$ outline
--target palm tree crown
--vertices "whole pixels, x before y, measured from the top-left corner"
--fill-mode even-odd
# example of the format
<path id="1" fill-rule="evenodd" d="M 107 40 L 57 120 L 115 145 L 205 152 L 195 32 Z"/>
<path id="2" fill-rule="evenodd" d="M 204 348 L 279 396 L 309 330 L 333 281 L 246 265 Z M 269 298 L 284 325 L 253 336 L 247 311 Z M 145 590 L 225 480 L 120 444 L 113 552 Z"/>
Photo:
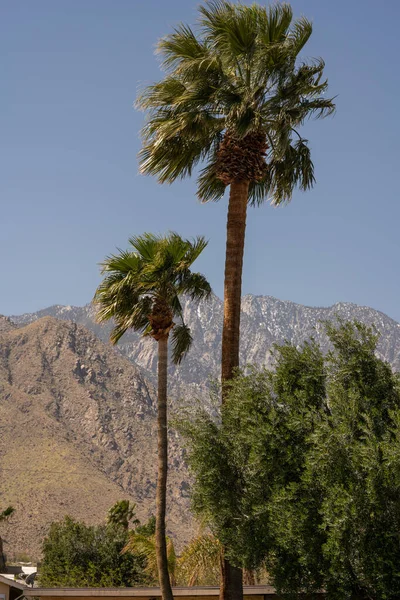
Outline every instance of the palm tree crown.
<path id="1" fill-rule="evenodd" d="M 190 267 L 208 243 L 201 236 L 192 241 L 183 239 L 177 233 L 170 233 L 165 237 L 147 233 L 141 236 L 133 237 L 129 240 L 132 250 L 122 251 L 117 255 L 110 256 L 102 264 L 102 272 L 106 275 L 96 292 L 94 300 L 99 305 L 97 317 L 100 322 L 113 318 L 115 323 L 110 339 L 115 344 L 127 330 L 131 328 L 157 340 L 168 336 L 172 329 L 172 358 L 175 363 L 179 363 L 191 345 L 192 339 L 189 328 L 184 321 L 180 295 L 185 294 L 195 301 L 210 296 L 211 288 L 204 275 L 190 271 Z M 180 323 L 175 325 L 173 318 L 178 318 Z"/>
<path id="2" fill-rule="evenodd" d="M 277 4 L 267 8 L 254 4 L 250 6 L 215 0 L 200 7 L 199 30 L 197 34 L 187 25 L 179 25 L 174 32 L 159 41 L 158 51 L 162 56 L 166 77 L 160 82 L 146 88 L 136 101 L 139 107 L 149 111 L 149 118 L 143 129 L 144 142 L 140 155 L 142 173 L 156 175 L 161 182 L 170 182 L 190 174 L 198 162 L 205 162 L 198 179 L 198 194 L 201 201 L 218 200 L 223 196 L 226 186 L 235 181 L 249 180 L 249 202 L 258 204 L 268 197 L 274 205 L 290 200 L 296 185 L 305 190 L 314 184 L 314 171 L 307 142 L 297 130 L 309 116 L 323 117 L 335 111 L 333 101 L 323 97 L 328 83 L 322 79 L 324 61 L 298 62 L 298 56 L 312 33 L 312 24 L 303 17 L 294 21 L 291 7 L 287 4 Z"/>

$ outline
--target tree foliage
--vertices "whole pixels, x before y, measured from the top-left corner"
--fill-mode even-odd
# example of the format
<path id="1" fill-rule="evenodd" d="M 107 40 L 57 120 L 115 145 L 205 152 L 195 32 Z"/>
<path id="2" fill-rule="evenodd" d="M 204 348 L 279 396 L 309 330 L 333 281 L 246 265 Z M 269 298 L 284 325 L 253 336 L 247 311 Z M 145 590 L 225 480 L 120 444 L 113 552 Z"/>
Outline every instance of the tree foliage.
<path id="1" fill-rule="evenodd" d="M 313 340 L 298 349 L 290 345 L 277 346 L 274 351 L 275 365 L 271 372 L 252 369 L 246 373 L 240 373 L 231 384 L 226 403 L 215 418 L 198 409 L 191 421 L 186 417 L 181 420 L 180 427 L 187 440 L 189 462 L 196 479 L 193 492 L 193 508 L 206 519 L 213 532 L 226 547 L 232 562 L 245 568 L 255 568 L 264 563 L 279 592 L 294 596 L 302 591 L 312 593 L 324 588 L 331 599 L 370 598 L 391 600 L 400 596 L 400 391 L 399 378 L 375 353 L 378 336 L 374 330 L 362 324 L 341 322 L 335 325 L 327 322 L 326 330 L 333 349 L 325 357 Z"/>
<path id="2" fill-rule="evenodd" d="M 110 525 L 118 526 L 122 527 L 125 531 L 128 531 L 130 524 L 135 526 L 140 524 L 139 520 L 136 517 L 136 503 L 131 503 L 128 499 L 119 501 L 109 509 L 107 517 L 107 523 Z"/>
<path id="3" fill-rule="evenodd" d="M 143 585 L 147 583 L 147 579 L 142 558 L 132 553 L 121 553 L 128 540 L 128 532 L 119 525 L 101 525 L 89 526 L 82 522 L 76 521 L 70 517 L 66 517 L 63 521 L 52 524 L 48 535 L 45 539 L 43 545 L 43 559 L 40 570 L 40 584 L 45 587 L 107 587 Z"/>

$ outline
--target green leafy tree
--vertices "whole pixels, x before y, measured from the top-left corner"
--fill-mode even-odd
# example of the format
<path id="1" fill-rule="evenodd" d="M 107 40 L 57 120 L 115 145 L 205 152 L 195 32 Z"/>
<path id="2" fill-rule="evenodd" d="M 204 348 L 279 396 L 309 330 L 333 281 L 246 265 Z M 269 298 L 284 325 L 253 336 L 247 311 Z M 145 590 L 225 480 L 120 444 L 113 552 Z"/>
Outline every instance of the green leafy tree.
<path id="1" fill-rule="evenodd" d="M 314 185 L 314 169 L 307 140 L 300 133 L 301 126 L 309 117 L 323 117 L 334 112 L 334 101 L 324 96 L 328 83 L 323 78 L 323 60 L 310 62 L 300 61 L 299 57 L 312 33 L 312 24 L 304 17 L 294 21 L 290 4 L 278 3 L 268 8 L 254 3 L 250 6 L 221 0 L 213 0 L 200 6 L 199 28 L 196 32 L 183 23 L 157 43 L 166 75 L 163 80 L 146 88 L 138 99 L 137 105 L 148 112 L 148 119 L 143 129 L 143 147 L 140 154 L 141 172 L 155 176 L 163 183 L 190 176 L 198 163 L 202 164 L 198 179 L 198 196 L 202 202 L 220 200 L 229 186 L 224 288 L 224 310 L 221 371 L 222 381 L 229 380 L 239 365 L 240 309 L 247 204 L 257 206 L 269 199 L 274 206 L 290 201 L 295 187 L 306 190 Z M 222 587 L 227 587 L 226 598 L 240 588 L 240 575 L 224 563 Z"/>
<path id="2" fill-rule="evenodd" d="M 203 410 L 181 420 L 180 427 L 188 442 L 188 459 L 195 476 L 193 503 L 195 511 L 207 520 L 213 532 L 229 551 L 228 558 L 235 565 L 248 569 L 255 569 L 264 564 L 278 591 L 296 599 L 299 593 L 313 594 L 325 588 L 329 600 L 398 599 L 400 592 L 398 565 L 400 561 L 400 382 L 390 367 L 376 356 L 377 334 L 363 324 L 341 322 L 337 325 L 325 324 L 333 349 L 326 357 L 312 340 L 299 349 L 289 345 L 274 348 L 275 366 L 271 372 L 254 370 L 237 376 L 230 384 L 226 400 L 219 415 L 210 418 Z"/>
<path id="3" fill-rule="evenodd" d="M 136 526 L 140 524 L 139 520 L 136 517 L 136 504 L 132 503 L 128 500 L 122 500 L 117 502 L 114 506 L 112 506 L 108 512 L 107 523 L 113 525 L 117 526 L 121 526 L 127 532 L 130 524 Z"/>
<path id="4" fill-rule="evenodd" d="M 156 498 L 156 542 L 158 571 L 163 600 L 172 600 L 172 593 L 168 570 L 167 549 L 165 527 L 168 448 L 167 439 L 167 388 L 168 342 L 170 337 L 172 344 L 172 360 L 177 365 L 189 349 L 192 339 L 189 328 L 184 322 L 180 296 L 186 294 L 193 300 L 207 298 L 211 292 L 210 286 L 204 276 L 198 273 L 194 273 L 189 269 L 208 243 L 201 236 L 192 241 L 183 239 L 175 233 L 170 233 L 164 237 L 147 233 L 130 239 L 131 250 L 123 251 L 106 259 L 102 265 L 105 277 L 95 293 L 95 301 L 98 306 L 97 318 L 101 322 L 114 319 L 111 341 L 116 344 L 129 328 L 151 337 L 158 343 L 158 410 L 157 414 L 158 436 L 158 472 Z M 179 319 L 179 324 L 175 325 L 174 318 Z"/>
<path id="5" fill-rule="evenodd" d="M 52 524 L 48 535 L 45 539 L 43 545 L 43 558 L 40 569 L 40 584 L 45 587 L 114 587 L 119 586 L 128 587 L 147 583 L 147 579 L 142 558 L 131 553 L 121 553 L 128 540 L 128 534 L 122 527 L 109 525 L 89 526 L 84 523 L 76 521 L 70 517 L 66 517 L 63 521 Z"/>
<path id="6" fill-rule="evenodd" d="M 15 511 L 15 510 L 12 506 L 8 506 L 6 509 L 1 512 L 0 513 L 0 523 L 6 521 L 12 516 Z M 4 572 L 6 567 L 6 563 L 3 548 L 3 540 L 1 536 L 0 537 L 0 573 Z"/>
<path id="7" fill-rule="evenodd" d="M 299 480 L 304 464 L 308 437 L 313 428 L 314 419 L 324 402 L 325 379 L 323 357 L 318 347 L 311 342 L 300 349 L 289 346 L 275 347 L 275 371 L 251 369 L 248 374 L 238 374 L 229 384 L 225 401 L 220 409 L 215 401 L 215 412 L 211 415 L 201 408 L 184 415 L 177 424 L 187 443 L 189 464 L 195 478 L 192 494 L 194 512 L 208 523 L 213 533 L 222 543 L 232 564 L 250 571 L 261 568 L 272 545 L 269 518 L 269 511 L 274 491 Z"/>
<path id="8" fill-rule="evenodd" d="M 294 596 L 302 589 L 314 592 L 323 586 L 329 599 L 392 600 L 400 596 L 400 464 L 400 387 L 398 375 L 393 374 L 390 366 L 376 356 L 377 334 L 361 323 L 343 324 L 338 328 L 326 325 L 334 349 L 327 357 L 326 411 L 320 414 L 310 441 L 310 448 L 306 457 L 304 472 L 299 482 L 282 490 L 271 505 L 271 525 L 275 534 L 276 556 L 270 562 L 278 588 Z"/>
<path id="9" fill-rule="evenodd" d="M 154 515 L 151 515 L 151 516 L 146 523 L 138 525 L 135 529 L 135 532 L 142 535 L 149 536 L 155 535 L 156 529 L 156 519 Z"/>

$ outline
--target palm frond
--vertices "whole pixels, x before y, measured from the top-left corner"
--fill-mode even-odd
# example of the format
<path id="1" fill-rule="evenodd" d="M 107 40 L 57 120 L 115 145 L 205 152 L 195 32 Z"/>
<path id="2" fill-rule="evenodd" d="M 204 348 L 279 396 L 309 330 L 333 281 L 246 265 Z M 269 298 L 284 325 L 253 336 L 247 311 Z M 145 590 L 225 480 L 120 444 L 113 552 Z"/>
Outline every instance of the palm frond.
<path id="1" fill-rule="evenodd" d="M 155 535 L 148 535 L 132 532 L 131 531 L 128 542 L 121 552 L 125 553 L 129 552 L 141 555 L 146 561 L 145 571 L 154 582 L 158 579 L 158 573 L 156 551 Z M 177 559 L 173 542 L 171 538 L 167 537 L 167 556 L 168 568 L 172 582 L 175 578 L 175 574 Z"/>
<path id="2" fill-rule="evenodd" d="M 153 300 L 151 296 L 141 296 L 136 302 L 134 306 L 129 311 L 123 311 L 126 313 L 116 317 L 117 327 L 124 328 L 125 330 L 132 329 L 147 336 L 151 328 L 149 324 L 149 316 L 151 313 L 153 305 Z M 114 337 L 114 331 L 112 334 L 112 342 Z M 116 342 L 121 337 L 119 336 Z"/>
<path id="3" fill-rule="evenodd" d="M 208 243 L 204 236 L 198 236 L 190 241 L 190 245 L 188 246 L 185 253 L 183 262 L 188 269 L 204 250 L 207 247 Z"/>
<path id="4" fill-rule="evenodd" d="M 188 273 L 179 281 L 178 288 L 180 294 L 184 294 L 189 296 L 192 301 L 198 301 L 202 299 L 208 299 L 212 293 L 211 287 L 204 275 L 197 273 Z"/>
<path id="5" fill-rule="evenodd" d="M 218 176 L 218 153 L 220 145 L 220 137 L 218 136 L 215 140 L 212 151 L 210 154 L 209 159 L 205 167 L 201 170 L 197 180 L 198 188 L 197 194 L 199 199 L 202 203 L 206 203 L 210 201 L 219 201 L 224 195 L 226 190 L 226 186 Z"/>
<path id="6" fill-rule="evenodd" d="M 262 20 L 263 27 L 260 27 L 259 35 L 264 45 L 271 45 L 278 44 L 283 41 L 285 41 L 285 37 L 288 32 L 293 16 L 293 12 L 291 6 L 286 3 L 280 3 L 269 6 L 265 13 L 265 16 Z"/>
<path id="7" fill-rule="evenodd" d="M 182 95 L 186 91 L 186 87 L 182 81 L 175 77 L 170 76 L 155 84 L 147 87 L 140 93 L 136 101 L 136 106 L 139 108 L 144 110 L 154 108 L 167 107 L 175 103 Z"/>
<path id="8" fill-rule="evenodd" d="M 167 69 L 177 67 L 183 61 L 190 61 L 202 59 L 207 55 L 207 47 L 195 35 L 190 27 L 184 24 L 180 24 L 175 29 L 173 33 L 162 38 L 158 43 L 157 48 L 157 52 L 163 56 L 162 66 Z"/>
<path id="9" fill-rule="evenodd" d="M 191 335 L 190 328 L 182 322 L 183 324 L 177 325 L 173 328 L 171 337 L 172 353 L 172 360 L 174 364 L 180 364 L 183 358 L 187 353 L 192 343 L 193 339 Z"/>
<path id="10" fill-rule="evenodd" d="M 139 236 L 133 236 L 129 239 L 129 243 L 140 256 L 140 258 L 146 260 L 144 261 L 149 261 L 153 260 L 159 244 L 162 239 L 162 236 L 151 233 L 145 233 Z"/>
<path id="11" fill-rule="evenodd" d="M 172 182 L 179 178 L 183 178 L 191 175 L 194 168 L 207 152 L 208 145 L 205 147 L 201 141 L 191 140 L 184 136 L 177 135 L 173 138 L 168 138 L 164 140 L 152 140 L 148 143 L 144 144 L 139 154 L 140 164 L 140 170 L 144 174 L 156 175 L 160 183 Z M 209 139 L 208 144 L 213 142 Z"/>
<path id="12" fill-rule="evenodd" d="M 293 45 L 293 53 L 297 56 L 298 54 L 303 48 L 308 41 L 312 33 L 312 24 L 309 20 L 304 17 L 300 17 L 292 26 L 290 34 L 288 35 L 288 39 L 289 43 Z"/>
<path id="13" fill-rule="evenodd" d="M 140 258 L 137 254 L 127 251 L 119 250 L 119 255 L 111 255 L 104 260 L 101 264 L 102 272 L 105 273 L 109 272 L 128 273 L 133 271 L 137 272 L 140 267 Z"/>
<path id="14" fill-rule="evenodd" d="M 217 174 L 216 163 L 211 160 L 201 171 L 197 181 L 198 183 L 197 196 L 202 203 L 206 203 L 212 201 L 219 201 L 224 196 L 226 189 L 226 185 L 218 178 Z"/>
<path id="15" fill-rule="evenodd" d="M 175 295 L 174 293 L 170 299 L 170 305 L 174 316 L 179 316 L 182 320 L 183 316 L 183 310 L 182 305 L 180 301 L 179 295 L 176 293 Z"/>
<path id="16" fill-rule="evenodd" d="M 253 11 L 249 10 L 245 10 L 239 5 L 236 6 L 228 2 L 217 1 L 208 2 L 199 9 L 202 16 L 201 23 L 205 32 L 205 36 L 209 44 L 212 44 L 215 49 L 224 53 L 228 53 L 233 57 L 239 57 L 245 54 L 252 52 L 255 46 L 255 40 L 257 32 L 257 20 L 253 18 Z"/>
<path id="17" fill-rule="evenodd" d="M 198 536 L 190 541 L 188 545 L 184 548 L 178 562 L 178 576 L 182 583 L 189 586 L 210 585 L 217 585 L 219 578 L 220 561 L 222 553 L 222 544 L 211 534 L 204 534 Z"/>
<path id="18" fill-rule="evenodd" d="M 304 191 L 312 187 L 315 181 L 314 172 L 314 166 L 311 158 L 311 154 L 306 140 L 301 139 L 293 143 L 288 145 L 283 155 L 276 158 L 272 157 L 268 165 L 267 174 L 263 182 L 270 198 L 271 204 L 276 206 L 281 204 L 291 202 L 293 191 L 297 185 Z"/>

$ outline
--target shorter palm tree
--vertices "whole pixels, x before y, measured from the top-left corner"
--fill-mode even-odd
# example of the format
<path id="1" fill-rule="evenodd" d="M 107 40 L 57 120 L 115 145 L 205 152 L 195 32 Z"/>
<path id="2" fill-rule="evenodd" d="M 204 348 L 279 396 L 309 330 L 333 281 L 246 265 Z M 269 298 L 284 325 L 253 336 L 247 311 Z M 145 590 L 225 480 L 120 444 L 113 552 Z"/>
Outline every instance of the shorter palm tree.
<path id="1" fill-rule="evenodd" d="M 167 441 L 167 387 L 168 341 L 171 337 L 173 363 L 179 364 L 193 342 L 190 330 L 184 321 L 180 295 L 187 295 L 193 300 L 198 300 L 209 296 L 212 290 L 205 277 L 198 273 L 192 273 L 190 267 L 208 244 L 202 236 L 192 240 L 182 239 L 177 233 L 170 233 L 164 237 L 146 233 L 129 240 L 132 249 L 109 257 L 102 263 L 104 279 L 96 291 L 94 300 L 98 306 L 97 319 L 101 322 L 114 318 L 114 326 L 110 340 L 115 344 L 130 329 L 141 332 L 145 336 L 151 336 L 158 344 L 158 472 L 156 498 L 156 544 L 158 573 L 163 600 L 173 600 L 168 568 L 165 528 L 168 446 Z M 175 324 L 174 319 L 178 319 L 180 324 Z"/>

